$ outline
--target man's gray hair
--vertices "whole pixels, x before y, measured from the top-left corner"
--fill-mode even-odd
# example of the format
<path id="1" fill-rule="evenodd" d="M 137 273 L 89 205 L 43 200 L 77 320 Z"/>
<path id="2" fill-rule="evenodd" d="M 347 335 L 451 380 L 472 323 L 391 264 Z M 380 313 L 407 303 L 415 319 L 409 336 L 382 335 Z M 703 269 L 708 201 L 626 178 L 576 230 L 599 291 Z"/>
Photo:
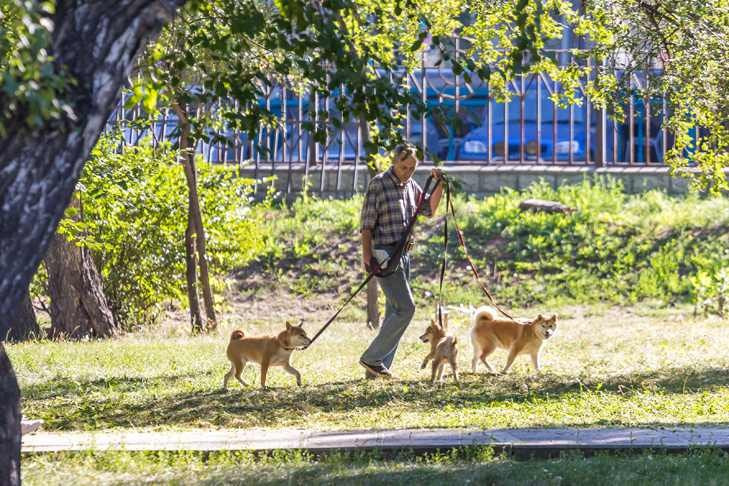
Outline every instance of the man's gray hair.
<path id="1" fill-rule="evenodd" d="M 398 145 L 393 152 L 393 163 L 405 160 L 410 157 L 416 158 L 417 151 L 417 147 L 412 144 L 408 143 Z"/>

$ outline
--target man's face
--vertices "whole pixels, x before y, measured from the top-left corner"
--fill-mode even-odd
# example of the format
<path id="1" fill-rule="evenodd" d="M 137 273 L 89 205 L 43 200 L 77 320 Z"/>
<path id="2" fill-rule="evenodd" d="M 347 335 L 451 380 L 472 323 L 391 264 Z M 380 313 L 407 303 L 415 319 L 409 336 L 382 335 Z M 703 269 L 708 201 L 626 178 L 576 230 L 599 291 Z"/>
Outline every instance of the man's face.
<path id="1" fill-rule="evenodd" d="M 417 161 L 412 155 L 402 160 L 396 161 L 393 165 L 395 174 L 402 183 L 407 182 L 411 177 L 417 165 Z"/>

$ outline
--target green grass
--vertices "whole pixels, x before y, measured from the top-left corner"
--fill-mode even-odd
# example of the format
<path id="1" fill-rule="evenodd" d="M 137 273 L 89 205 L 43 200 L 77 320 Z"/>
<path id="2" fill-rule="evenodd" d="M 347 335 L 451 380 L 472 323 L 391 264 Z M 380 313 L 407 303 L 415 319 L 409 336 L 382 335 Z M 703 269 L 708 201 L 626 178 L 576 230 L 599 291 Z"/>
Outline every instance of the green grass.
<path id="1" fill-rule="evenodd" d="M 452 331 L 460 337 L 460 365 L 463 371 L 463 387 L 457 388 L 448 377 L 444 387 L 431 387 L 419 365 L 427 350 L 417 339 L 429 318 L 422 308 L 404 337 L 393 369 L 399 379 L 390 382 L 362 380 L 362 370 L 356 362 L 373 335 L 359 319 L 338 321 L 307 351 L 294 353 L 292 362 L 303 374 L 304 387 L 298 388 L 290 376 L 277 368 L 269 373 L 269 390 L 258 389 L 258 367 L 251 365 L 243 374 L 250 387 L 233 384 L 227 393 L 221 390 L 222 377 L 228 366 L 224 353 L 230 327 L 240 327 L 253 334 L 282 329 L 281 321 L 256 323 L 239 318 L 218 336 L 182 337 L 149 332 L 106 341 L 88 342 L 35 342 L 7 346 L 22 388 L 24 414 L 46 420 L 46 430 L 174 429 L 240 427 L 312 427 L 323 429 L 427 427 L 494 427 L 639 425 L 656 424 L 729 424 L 729 333 L 725 333 L 728 322 L 717 318 L 693 319 L 689 312 L 628 308 L 566 308 L 561 311 L 557 335 L 544 346 L 542 376 L 532 376 L 528 357 L 521 357 L 507 376 L 486 375 L 483 368 L 471 375 L 467 316 L 452 312 Z M 491 362 L 502 366 L 506 354 L 501 350 Z M 548 309 L 528 310 L 527 316 Z"/>
<path id="2" fill-rule="evenodd" d="M 729 457 L 720 451 L 707 451 L 676 455 L 659 454 L 621 455 L 602 455 L 586 458 L 576 454 L 567 454 L 557 459 L 545 460 L 514 461 L 504 457 L 495 457 L 490 449 L 477 448 L 458 452 L 416 457 L 407 454 L 387 461 L 373 454 L 356 455 L 335 455 L 318 458 L 295 452 L 279 453 L 269 457 L 257 457 L 249 453 L 69 453 L 26 456 L 23 465 L 24 484 L 47 486 L 73 484 L 255 484 L 263 485 L 318 484 L 398 484 L 437 485 L 445 484 L 548 485 L 575 484 L 614 485 L 729 485 Z"/>
<path id="3" fill-rule="evenodd" d="M 601 178 L 555 189 L 545 182 L 534 184 L 522 192 L 507 190 L 487 198 L 455 198 L 459 221 L 476 264 L 502 302 L 516 306 L 581 304 L 603 302 L 619 303 L 657 300 L 666 305 L 695 303 L 699 311 L 716 311 L 720 298 L 729 286 L 729 225 L 729 197 L 703 198 L 696 195 L 673 197 L 656 190 L 636 195 L 626 195 L 619 184 L 612 180 Z M 270 281 L 286 284 L 297 295 L 306 297 L 329 292 L 344 281 L 350 284 L 358 280 L 360 267 L 358 233 L 360 197 L 342 201 L 299 199 L 291 208 L 265 209 L 270 212 L 265 226 L 266 248 L 249 270 L 268 275 Z M 416 230 L 417 242 L 414 253 L 414 286 L 434 293 L 437 288 L 438 264 L 442 248 L 441 221 L 439 217 L 434 220 L 423 220 Z M 451 236 L 451 260 L 445 294 L 449 302 L 475 302 L 480 296 L 456 248 L 455 237 Z M 518 204 L 529 197 L 559 201 L 577 210 L 568 215 L 522 212 Z"/>

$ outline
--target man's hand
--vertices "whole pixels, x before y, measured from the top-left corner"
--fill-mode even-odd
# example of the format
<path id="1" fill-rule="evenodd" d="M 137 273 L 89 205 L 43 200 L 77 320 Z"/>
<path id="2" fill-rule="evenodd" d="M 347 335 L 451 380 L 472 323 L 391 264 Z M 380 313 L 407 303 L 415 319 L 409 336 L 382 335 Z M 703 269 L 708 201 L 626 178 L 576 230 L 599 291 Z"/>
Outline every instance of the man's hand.
<path id="1" fill-rule="evenodd" d="M 434 167 L 431 172 L 431 176 L 435 179 L 438 180 L 443 179 L 443 170 L 439 168 L 435 167 Z"/>
<path id="2" fill-rule="evenodd" d="M 362 257 L 362 261 L 363 267 L 369 274 L 369 264 L 372 258 L 372 254 L 367 254 L 363 253 Z"/>
<path id="3" fill-rule="evenodd" d="M 374 256 L 371 256 L 369 260 L 364 262 L 364 266 L 367 273 L 381 273 L 382 269 L 379 264 L 377 260 Z"/>

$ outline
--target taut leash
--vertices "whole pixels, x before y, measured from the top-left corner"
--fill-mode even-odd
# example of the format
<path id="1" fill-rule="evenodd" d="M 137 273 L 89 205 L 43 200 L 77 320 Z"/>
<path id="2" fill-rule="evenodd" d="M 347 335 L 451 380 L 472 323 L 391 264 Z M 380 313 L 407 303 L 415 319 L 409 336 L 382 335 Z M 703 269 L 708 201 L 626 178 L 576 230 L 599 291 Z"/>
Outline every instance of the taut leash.
<path id="1" fill-rule="evenodd" d="M 446 248 L 448 239 L 447 234 L 447 225 L 448 213 L 450 210 L 458 242 L 463 250 L 465 258 L 469 265 L 475 279 L 483 292 L 488 298 L 492 306 L 509 319 L 516 322 L 514 318 L 500 307 L 496 302 L 493 296 L 481 279 L 477 269 L 468 252 L 463 234 L 458 225 L 453 202 L 450 196 L 450 184 L 446 179 L 445 183 L 446 203 L 446 210 L 444 242 L 444 254 L 446 253 Z M 445 270 L 445 263 L 446 259 L 444 255 L 440 278 L 440 291 L 442 300 L 442 291 L 443 277 Z M 442 323 L 440 304 L 439 305 L 438 313 Z"/>

